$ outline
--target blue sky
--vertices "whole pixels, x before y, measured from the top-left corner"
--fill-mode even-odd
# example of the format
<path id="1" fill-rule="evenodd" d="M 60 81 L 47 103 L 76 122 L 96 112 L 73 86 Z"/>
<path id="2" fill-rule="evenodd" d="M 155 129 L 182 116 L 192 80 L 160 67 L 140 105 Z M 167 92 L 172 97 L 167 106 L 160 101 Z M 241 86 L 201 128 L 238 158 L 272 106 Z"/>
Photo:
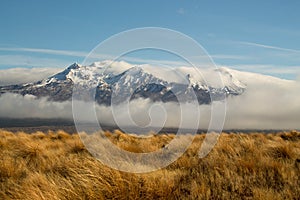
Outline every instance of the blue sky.
<path id="1" fill-rule="evenodd" d="M 139 0 L 123 1 L 47 1 L 39 0 L 35 1 L 29 0 L 25 1 L 7 0 L 1 2 L 0 11 L 0 69 L 16 67 L 64 67 L 74 62 L 82 62 L 86 54 L 92 50 L 97 44 L 111 36 L 125 30 L 142 27 L 162 27 L 177 30 L 193 38 L 204 47 L 218 65 L 225 66 L 241 70 L 273 75 L 283 78 L 292 79 L 299 77 L 300 71 L 300 1 L 230 1 L 160 0 L 143 1 Z"/>

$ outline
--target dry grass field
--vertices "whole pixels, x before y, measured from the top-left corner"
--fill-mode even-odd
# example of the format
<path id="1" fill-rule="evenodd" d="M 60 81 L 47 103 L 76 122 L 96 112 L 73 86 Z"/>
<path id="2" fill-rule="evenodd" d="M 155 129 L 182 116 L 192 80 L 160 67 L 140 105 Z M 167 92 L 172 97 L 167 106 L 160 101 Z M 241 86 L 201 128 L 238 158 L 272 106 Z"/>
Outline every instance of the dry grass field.
<path id="1" fill-rule="evenodd" d="M 198 152 L 205 135 L 197 135 L 190 147 L 180 159 L 163 169 L 154 172 L 143 174 L 134 174 L 117 171 L 105 166 L 90 155 L 81 142 L 77 134 L 70 135 L 62 131 L 44 133 L 40 132 L 28 134 L 21 132 L 16 133 L 0 130 L 0 199 L 26 199 L 30 200 L 45 199 L 67 199 L 71 200 L 82 199 L 273 199 L 300 199 L 300 132 L 295 131 L 270 134 L 255 133 L 221 134 L 219 141 L 207 157 L 202 159 L 198 158 Z M 174 134 L 163 134 L 143 139 L 124 134 L 119 131 L 114 132 L 106 132 L 106 136 L 115 144 L 129 151 L 136 152 L 148 152 L 160 148 L 174 138 Z"/>

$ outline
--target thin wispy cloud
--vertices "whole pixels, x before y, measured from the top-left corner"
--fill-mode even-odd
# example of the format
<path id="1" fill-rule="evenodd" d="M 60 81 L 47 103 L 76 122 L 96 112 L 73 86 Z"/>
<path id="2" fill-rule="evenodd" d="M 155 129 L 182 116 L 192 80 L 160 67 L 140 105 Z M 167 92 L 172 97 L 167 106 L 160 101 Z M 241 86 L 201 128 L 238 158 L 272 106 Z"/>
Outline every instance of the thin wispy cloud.
<path id="1" fill-rule="evenodd" d="M 238 55 L 222 54 L 211 54 L 213 55 L 208 55 L 213 59 L 228 60 L 247 60 L 253 58 L 249 56 Z M 207 56 L 205 55 L 201 55 L 199 56 L 192 56 L 192 58 L 200 59 L 207 58 Z"/>
<path id="2" fill-rule="evenodd" d="M 280 47 L 276 46 L 274 46 L 262 44 L 250 42 L 246 42 L 242 41 L 237 43 L 250 46 L 253 46 L 267 49 L 271 49 L 275 50 L 286 51 L 296 53 L 300 53 L 300 50 L 293 49 Z"/>
<path id="3" fill-rule="evenodd" d="M 31 48 L 16 48 L 4 47 L 0 47 L 0 51 L 5 51 L 22 52 L 28 52 L 39 53 L 55 55 L 73 56 L 76 57 L 84 57 L 88 55 L 88 52 L 78 51 L 59 50 L 49 49 Z"/>
<path id="4" fill-rule="evenodd" d="M 40 54 L 57 55 L 74 57 L 83 58 L 81 59 L 87 58 L 93 62 L 98 61 L 105 59 L 114 59 L 119 57 L 114 55 L 99 54 L 81 51 L 58 50 L 52 49 L 28 48 L 20 48 L 0 47 L 0 51 L 21 52 L 42 53 Z M 45 67 L 59 66 L 63 66 L 68 63 L 64 61 L 58 61 L 58 59 L 45 59 L 33 56 L 19 55 L 1 55 L 0 65 L 20 66 Z M 145 63 L 150 64 L 159 64 L 173 66 L 181 66 L 188 64 L 184 61 L 169 60 L 157 59 L 151 59 L 132 57 L 124 56 L 119 59 L 122 59 L 131 62 Z M 214 55 L 209 55 L 214 59 L 232 59 L 236 60 L 247 59 L 249 58 L 247 56 L 235 55 L 218 54 Z M 202 56 L 198 56 L 200 60 Z M 199 64 L 203 64 L 201 61 Z"/>
<path id="5" fill-rule="evenodd" d="M 4 66 L 6 69 L 8 66 L 25 67 L 65 67 L 65 66 L 70 64 L 70 61 L 56 58 L 46 58 L 33 56 L 21 55 L 0 55 L 0 69 L 2 68 L 1 66 Z"/>
<path id="6" fill-rule="evenodd" d="M 105 54 L 90 54 L 90 52 L 80 51 L 59 50 L 53 49 L 32 48 L 26 48 L 4 47 L 0 47 L 0 51 L 21 52 L 27 52 L 38 53 L 54 55 L 70 56 L 83 58 L 88 56 L 91 58 L 93 58 L 98 59 L 96 58 L 112 59 L 116 57 L 117 56 Z M 248 59 L 251 57 L 247 56 L 240 55 L 220 54 L 212 54 L 211 57 L 217 59 L 240 59 L 238 60 L 244 59 Z M 135 61 L 138 60 L 139 62 L 143 60 L 146 61 L 154 61 L 154 60 L 145 59 L 141 58 L 127 57 L 125 58 L 131 61 Z M 166 62 L 171 63 L 175 62 L 174 61 L 170 61 L 170 62 L 166 60 Z M 160 60 L 155 60 L 155 61 L 159 61 Z"/>
<path id="7" fill-rule="evenodd" d="M 81 51 L 56 50 L 52 49 L 27 48 L 18 48 L 0 47 L 0 51 L 23 52 L 41 53 L 43 54 L 58 55 L 76 57 L 83 58 L 87 57 L 90 61 L 90 59 L 94 61 L 99 61 L 102 59 L 114 59 L 119 57 L 117 56 L 111 55 L 99 54 Z M 33 56 L 15 55 L 4 55 L 0 57 L 1 58 L 0 65 L 19 65 L 23 64 L 25 66 L 29 65 L 38 66 L 36 65 L 41 66 L 40 63 L 41 59 Z M 181 65 L 185 62 L 174 61 L 168 60 L 163 60 L 147 59 L 131 57 L 124 56 L 120 58 L 128 61 L 137 62 L 141 62 L 149 64 L 155 63 L 159 63 L 167 65 Z M 43 61 L 53 63 L 53 59 L 46 59 Z M 32 62 L 34 61 L 39 61 L 37 62 Z M 47 66 L 49 65 L 48 63 Z"/>
<path id="8" fill-rule="evenodd" d="M 212 55 L 210 56 L 214 59 L 223 59 L 238 60 L 242 60 L 251 59 L 251 57 L 249 56 L 236 55 L 220 54 L 214 54 L 216 55 Z"/>
<path id="9" fill-rule="evenodd" d="M 20 47 L 22 48 L 8 47 L 0 47 L 0 51 L 20 52 L 24 52 L 37 53 L 53 55 L 67 56 L 74 57 L 84 58 L 88 56 L 89 58 L 102 59 L 111 59 L 115 57 L 116 56 L 104 54 L 94 54 L 96 53 L 90 54 L 92 52 L 80 51 L 61 50 L 53 49 L 34 48 L 26 48 Z"/>
<path id="10" fill-rule="evenodd" d="M 177 66 L 190 66 L 186 61 L 182 60 L 174 60 L 152 59 L 125 56 L 118 58 L 117 56 L 100 54 L 93 53 L 89 55 L 89 52 L 79 51 L 58 50 L 52 49 L 26 48 L 20 48 L 0 47 L 0 51 L 6 51 L 15 52 L 19 54 L 13 55 L 0 55 L 0 70 L 2 65 L 4 68 L 8 66 L 25 67 L 43 67 L 62 68 L 67 66 L 77 61 L 80 63 L 80 60 L 75 60 L 71 57 L 77 57 L 83 60 L 88 56 L 87 58 L 88 63 L 83 63 L 88 65 L 93 62 L 100 61 L 105 59 L 114 60 L 115 58 L 126 61 L 141 64 L 148 64 L 170 66 L 176 67 Z M 294 77 L 298 75 L 300 70 L 298 66 L 284 66 L 260 64 L 249 64 L 241 63 L 238 65 L 230 65 L 230 68 L 233 68 L 239 70 L 255 72 L 267 74 L 275 76 L 282 75 L 290 75 L 289 79 Z M 249 60 L 253 57 L 246 55 L 222 54 L 211 54 L 211 58 L 221 65 L 218 65 L 219 67 L 224 64 L 222 60 Z M 238 42 L 241 44 L 249 46 L 255 46 L 260 48 L 271 49 L 279 50 L 283 52 L 300 53 L 299 50 L 283 48 L 261 44 L 248 42 Z M 20 55 L 21 52 L 25 52 L 38 53 L 52 55 L 59 55 L 64 56 L 63 58 L 59 57 L 55 58 L 44 58 L 33 54 L 29 56 L 27 55 Z M 203 56 L 193 56 L 193 61 L 199 60 L 199 63 L 195 63 L 202 66 L 206 64 L 203 62 Z"/>

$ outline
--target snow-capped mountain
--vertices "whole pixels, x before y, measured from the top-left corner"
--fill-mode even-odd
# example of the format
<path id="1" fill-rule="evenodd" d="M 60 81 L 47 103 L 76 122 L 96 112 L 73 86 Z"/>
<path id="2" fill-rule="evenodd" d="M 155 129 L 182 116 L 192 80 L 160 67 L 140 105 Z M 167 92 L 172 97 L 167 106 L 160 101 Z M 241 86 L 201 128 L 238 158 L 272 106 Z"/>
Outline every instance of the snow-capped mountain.
<path id="1" fill-rule="evenodd" d="M 30 94 L 39 97 L 47 97 L 53 101 L 64 101 L 72 99 L 72 94 L 82 100 L 91 100 L 95 99 L 98 103 L 108 105 L 112 103 L 120 103 L 128 99 L 142 98 L 165 102 L 176 101 L 184 102 L 191 101 L 196 98 L 200 104 L 208 104 L 212 101 L 220 100 L 229 95 L 233 96 L 242 94 L 246 89 L 246 85 L 239 80 L 228 68 L 210 69 L 197 69 L 189 67 L 166 68 L 147 65 L 132 65 L 123 61 L 117 62 L 107 60 L 94 63 L 88 66 L 84 66 L 74 63 L 63 71 L 48 78 L 37 82 L 24 84 L 5 86 L 0 86 L 0 94 L 8 92 L 13 93 L 18 93 L 23 95 Z M 74 86 L 77 89 L 73 90 Z"/>

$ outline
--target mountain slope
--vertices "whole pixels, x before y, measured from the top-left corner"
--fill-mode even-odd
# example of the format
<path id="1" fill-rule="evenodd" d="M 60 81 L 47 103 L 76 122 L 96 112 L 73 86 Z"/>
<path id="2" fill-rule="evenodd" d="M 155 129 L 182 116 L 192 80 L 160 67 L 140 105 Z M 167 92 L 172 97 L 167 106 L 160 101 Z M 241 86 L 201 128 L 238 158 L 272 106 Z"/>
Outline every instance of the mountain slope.
<path id="1" fill-rule="evenodd" d="M 63 71 L 46 79 L 33 83 L 5 86 L 0 87 L 0 93 L 18 93 L 23 95 L 30 94 L 39 97 L 47 97 L 51 100 L 56 101 L 64 101 L 72 99 L 73 88 L 75 85 L 77 94 L 76 97 L 80 95 L 80 99 L 86 101 L 95 99 L 100 104 L 108 105 L 112 102 L 117 104 L 130 99 L 141 98 L 151 99 L 153 101 L 161 101 L 165 102 L 176 101 L 185 102 L 197 99 L 200 104 L 208 104 L 212 101 L 220 100 L 229 95 L 241 95 L 246 89 L 246 85 L 240 81 L 230 70 L 225 68 L 215 69 L 204 69 L 200 71 L 196 69 L 188 67 L 171 68 L 160 68 L 148 65 L 133 65 L 123 62 L 114 62 L 107 60 L 108 61 L 97 62 L 88 66 L 84 66 L 74 63 Z"/>

